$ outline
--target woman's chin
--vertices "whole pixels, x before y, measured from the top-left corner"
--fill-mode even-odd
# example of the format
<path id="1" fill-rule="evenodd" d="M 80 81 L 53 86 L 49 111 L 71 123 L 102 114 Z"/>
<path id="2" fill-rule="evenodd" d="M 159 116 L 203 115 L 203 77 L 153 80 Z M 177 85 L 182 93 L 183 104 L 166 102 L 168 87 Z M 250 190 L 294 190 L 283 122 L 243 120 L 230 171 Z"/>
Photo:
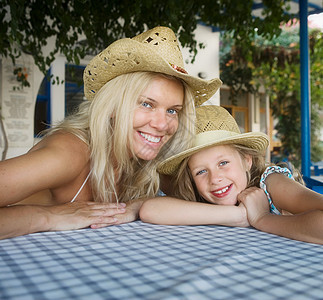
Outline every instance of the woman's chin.
<path id="1" fill-rule="evenodd" d="M 141 152 L 140 152 L 136 154 L 137 158 L 142 159 L 140 160 L 150 161 L 156 158 L 158 154 L 154 151 L 147 151 L 143 153 Z"/>

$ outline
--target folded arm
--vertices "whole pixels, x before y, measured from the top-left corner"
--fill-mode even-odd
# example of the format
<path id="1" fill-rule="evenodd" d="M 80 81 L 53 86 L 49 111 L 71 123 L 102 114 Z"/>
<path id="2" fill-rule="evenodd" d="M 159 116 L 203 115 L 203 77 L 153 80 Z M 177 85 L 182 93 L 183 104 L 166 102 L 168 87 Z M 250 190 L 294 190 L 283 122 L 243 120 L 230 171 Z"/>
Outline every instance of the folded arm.
<path id="1" fill-rule="evenodd" d="M 262 231 L 297 240 L 319 244 L 323 244 L 323 210 L 321 209 L 323 201 L 322 196 L 293 181 L 282 175 L 276 174 L 281 176 L 269 176 L 268 179 L 271 178 L 270 184 L 266 184 L 272 188 L 269 191 L 275 205 L 279 209 L 283 211 L 287 211 L 294 214 L 280 215 L 274 215 L 269 212 L 269 206 L 267 198 L 265 194 L 261 189 L 254 187 L 247 189 L 240 194 L 238 198 L 245 206 L 247 210 L 248 220 L 253 227 Z"/>
<path id="2" fill-rule="evenodd" d="M 250 225 L 247 220 L 246 211 L 243 205 L 237 206 L 227 206 L 188 201 L 169 197 L 158 197 L 146 200 L 142 205 L 139 213 L 141 221 L 155 224 L 174 225 L 208 225 L 212 224 L 214 225 L 235 226 L 246 227 Z"/>

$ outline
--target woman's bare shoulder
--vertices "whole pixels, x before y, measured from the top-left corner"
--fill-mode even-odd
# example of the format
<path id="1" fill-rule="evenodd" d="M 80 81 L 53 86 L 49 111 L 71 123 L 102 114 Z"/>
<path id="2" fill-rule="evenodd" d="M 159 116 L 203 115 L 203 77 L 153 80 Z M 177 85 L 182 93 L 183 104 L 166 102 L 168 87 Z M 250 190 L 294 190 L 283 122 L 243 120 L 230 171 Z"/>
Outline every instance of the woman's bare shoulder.
<path id="1" fill-rule="evenodd" d="M 3 199 L 0 198 L 0 203 L 7 204 L 12 204 L 24 199 L 34 194 L 47 189 L 55 189 L 67 183 L 77 180 L 81 173 L 88 167 L 90 158 L 88 147 L 84 142 L 73 134 L 65 133 L 56 133 L 45 137 L 27 153 L 18 157 L 1 162 L 0 167 L 0 192 L 11 190 L 10 198 L 7 192 Z"/>
<path id="2" fill-rule="evenodd" d="M 61 149 L 65 151 L 70 151 L 75 152 L 73 151 L 82 152 L 88 152 L 88 145 L 78 137 L 75 135 L 71 133 L 60 131 L 47 136 L 46 136 L 37 143 L 29 152 L 31 152 L 42 148 L 49 147 L 57 150 Z"/>
<path id="3" fill-rule="evenodd" d="M 70 133 L 58 132 L 51 135 L 47 136 L 30 150 L 30 154 L 38 156 L 39 160 L 43 158 L 46 162 L 46 164 L 51 164 L 52 168 L 57 170 L 62 168 L 66 170 L 66 173 L 73 173 L 78 174 L 84 167 L 89 162 L 90 154 L 89 148 L 86 143 L 76 136 Z M 66 168 L 68 167 L 68 171 Z"/>

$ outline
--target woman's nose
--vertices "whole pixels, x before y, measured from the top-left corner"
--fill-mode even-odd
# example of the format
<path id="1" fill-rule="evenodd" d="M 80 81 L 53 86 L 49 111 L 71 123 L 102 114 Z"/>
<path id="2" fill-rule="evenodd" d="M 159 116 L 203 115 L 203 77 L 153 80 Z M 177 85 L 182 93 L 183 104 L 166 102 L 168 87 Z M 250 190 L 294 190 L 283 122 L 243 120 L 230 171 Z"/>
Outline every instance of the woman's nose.
<path id="1" fill-rule="evenodd" d="M 166 130 L 166 129 L 168 126 L 168 122 L 166 114 L 166 112 L 161 110 L 155 110 L 155 112 L 153 115 L 150 123 L 152 127 L 157 129 L 160 131 Z"/>

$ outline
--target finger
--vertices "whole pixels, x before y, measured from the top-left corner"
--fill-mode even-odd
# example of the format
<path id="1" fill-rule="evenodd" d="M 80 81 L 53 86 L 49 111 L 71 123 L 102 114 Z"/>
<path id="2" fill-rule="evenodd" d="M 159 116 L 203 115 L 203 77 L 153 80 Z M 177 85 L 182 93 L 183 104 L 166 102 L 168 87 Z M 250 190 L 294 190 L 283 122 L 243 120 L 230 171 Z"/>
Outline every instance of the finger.
<path id="1" fill-rule="evenodd" d="M 91 202 L 87 202 L 87 205 L 92 206 L 92 208 L 98 209 L 111 208 L 124 208 L 126 207 L 126 203 L 101 203 Z"/>
<path id="2" fill-rule="evenodd" d="M 126 208 L 108 208 L 104 207 L 102 208 L 92 208 L 91 211 L 91 215 L 94 216 L 113 216 L 119 214 L 124 214 L 126 212 Z"/>
<path id="3" fill-rule="evenodd" d="M 93 225 L 97 226 L 100 225 L 106 226 L 107 224 L 112 225 L 110 224 L 114 224 L 119 220 L 113 216 L 104 216 L 100 215 L 102 216 L 91 217 L 90 220 L 90 224 Z"/>
<path id="4" fill-rule="evenodd" d="M 241 194 L 240 192 L 237 196 L 237 199 L 239 203 L 243 201 L 245 198 L 245 194 L 241 192 Z"/>
<path id="5" fill-rule="evenodd" d="M 106 223 L 100 224 L 102 223 L 96 224 L 94 224 L 90 225 L 90 228 L 95 229 L 101 228 L 109 226 L 115 225 L 115 222 L 111 223 Z"/>

